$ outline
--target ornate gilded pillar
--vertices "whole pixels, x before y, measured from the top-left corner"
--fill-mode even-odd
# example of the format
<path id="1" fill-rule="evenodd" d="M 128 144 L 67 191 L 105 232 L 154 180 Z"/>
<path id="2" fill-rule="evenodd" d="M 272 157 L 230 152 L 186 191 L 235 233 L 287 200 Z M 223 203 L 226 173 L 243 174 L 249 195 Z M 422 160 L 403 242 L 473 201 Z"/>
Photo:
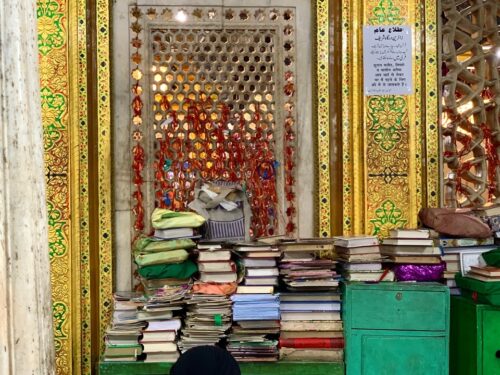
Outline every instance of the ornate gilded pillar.
<path id="1" fill-rule="evenodd" d="M 112 289 L 111 244 L 111 164 L 109 71 L 109 2 L 105 0 L 38 0 L 37 5 L 41 98 L 46 181 L 47 185 L 46 197 L 48 212 L 50 272 L 52 289 L 54 332 L 57 374 L 90 374 L 98 359 L 103 341 L 103 333 L 108 321 L 111 308 Z"/>
<path id="2" fill-rule="evenodd" d="M 344 0 L 342 6 L 342 125 L 336 130 L 341 133 L 340 152 L 343 163 L 341 204 L 342 212 L 332 213 L 343 216 L 342 228 L 336 231 L 346 234 L 368 233 L 387 236 L 389 229 L 396 227 L 416 227 L 418 210 L 424 206 L 438 206 L 440 197 L 439 180 L 439 148 L 437 118 L 438 101 L 436 45 L 436 1 L 400 0 L 370 0 L 363 2 L 352 0 Z M 365 96 L 363 92 L 363 29 L 364 25 L 406 25 L 412 28 L 412 63 L 413 93 L 409 95 L 395 95 Z"/>
<path id="3" fill-rule="evenodd" d="M 41 124 L 37 61 L 35 3 L 31 0 L 0 2 L 0 194 L 0 373 L 5 375 L 28 374 L 54 374 L 54 352 L 52 332 L 48 249 L 47 242 L 47 213 L 43 202 L 45 190 L 43 171 L 42 128 Z"/>

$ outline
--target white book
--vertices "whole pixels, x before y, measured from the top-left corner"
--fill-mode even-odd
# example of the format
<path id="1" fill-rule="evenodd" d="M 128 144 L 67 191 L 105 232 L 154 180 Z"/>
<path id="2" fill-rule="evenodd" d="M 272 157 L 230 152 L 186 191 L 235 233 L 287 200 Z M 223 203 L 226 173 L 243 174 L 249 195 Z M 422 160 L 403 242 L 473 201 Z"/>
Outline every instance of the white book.
<path id="1" fill-rule="evenodd" d="M 223 283 L 228 283 L 235 282 L 237 279 L 237 274 L 234 272 L 211 273 L 202 272 L 204 273 L 200 273 L 200 281 L 204 282 Z"/>
<path id="2" fill-rule="evenodd" d="M 319 312 L 281 312 L 281 321 L 303 321 L 313 320 L 324 321 L 337 320 L 341 320 L 341 316 L 340 311 L 330 311 L 326 312 L 323 311 Z"/>
<path id="3" fill-rule="evenodd" d="M 245 267 L 272 267 L 276 266 L 276 259 L 273 258 L 269 259 L 261 259 L 245 258 L 241 261 Z"/>
<path id="4" fill-rule="evenodd" d="M 246 275 L 249 276 L 278 276 L 279 272 L 277 268 L 247 268 L 246 271 Z"/>
<path id="5" fill-rule="evenodd" d="M 346 270 L 353 271 L 378 271 L 382 269 L 382 266 L 380 262 L 376 263 L 345 263 L 341 266 Z"/>
<path id="6" fill-rule="evenodd" d="M 198 268 L 200 272 L 231 272 L 236 271 L 235 263 L 231 262 L 222 261 L 220 262 L 199 262 L 198 264 Z"/>

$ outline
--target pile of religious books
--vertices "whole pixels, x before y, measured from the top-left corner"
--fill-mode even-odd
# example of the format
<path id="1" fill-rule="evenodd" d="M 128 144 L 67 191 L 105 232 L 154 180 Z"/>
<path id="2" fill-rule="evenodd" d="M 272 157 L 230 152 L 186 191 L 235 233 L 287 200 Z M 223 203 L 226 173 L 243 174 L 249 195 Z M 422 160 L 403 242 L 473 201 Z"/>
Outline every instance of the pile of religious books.
<path id="1" fill-rule="evenodd" d="M 477 238 L 450 238 L 442 237 L 434 239 L 436 245 L 440 248 L 441 254 L 441 258 L 446 264 L 446 269 L 443 275 L 444 281 L 450 288 L 450 293 L 454 295 L 460 294 L 460 290 L 457 286 L 455 280 L 455 274 L 460 272 L 463 276 L 469 270 L 471 265 L 478 266 L 481 262 L 481 254 L 496 248 L 493 237 L 481 239 Z"/>
<path id="2" fill-rule="evenodd" d="M 234 283 L 237 279 L 237 271 L 235 263 L 231 259 L 231 255 L 230 248 L 219 242 L 206 242 L 200 241 L 197 245 L 197 251 L 198 255 L 197 260 L 197 264 L 199 272 L 199 281 L 203 283 Z"/>
<path id="3" fill-rule="evenodd" d="M 279 310 L 279 295 L 273 293 L 273 286 L 243 286 L 238 288 L 237 293 L 230 297 L 233 302 L 233 324 L 232 333 L 229 335 L 227 349 L 237 361 L 277 361 L 279 352 L 277 347 L 278 343 L 280 311 Z"/>
<path id="4" fill-rule="evenodd" d="M 481 266 L 474 266 L 472 265 L 466 275 L 467 277 L 471 278 L 485 282 L 500 282 L 500 267 L 488 266 L 487 265 Z"/>
<path id="5" fill-rule="evenodd" d="M 334 249 L 332 239 L 310 239 L 308 240 L 284 240 L 279 244 L 279 248 L 283 255 L 279 265 L 280 273 L 283 283 L 287 290 L 294 291 L 315 291 L 336 289 L 338 286 L 338 276 L 335 270 L 336 262 L 334 259 Z"/>
<path id="6" fill-rule="evenodd" d="M 280 296 L 281 327 L 280 338 L 280 359 L 289 360 L 342 361 L 344 346 L 340 311 L 341 305 L 338 290 L 338 276 L 335 270 L 336 265 L 333 239 L 315 239 L 289 240 L 282 240 L 279 245 L 283 255 L 279 265 L 283 291 Z"/>
<path id="7" fill-rule="evenodd" d="M 281 293 L 280 298 L 281 322 L 280 343 L 280 359 L 286 360 L 311 361 L 342 361 L 343 357 L 344 340 L 340 313 L 341 307 L 341 295 L 336 292 L 311 292 L 297 293 Z"/>
<path id="8" fill-rule="evenodd" d="M 382 279 L 384 275 L 381 264 L 382 260 L 380 251 L 378 238 L 375 236 L 348 236 L 346 237 L 336 237 L 334 243 L 339 265 L 339 270 L 345 280 L 350 281 L 378 281 Z"/>
<path id="9" fill-rule="evenodd" d="M 276 265 L 276 259 L 280 257 L 281 253 L 277 247 L 266 243 L 256 241 L 254 242 L 250 242 L 238 243 L 233 246 L 233 251 L 238 255 L 240 267 L 244 272 L 243 284 L 249 286 L 274 286 L 278 285 L 278 269 Z"/>
<path id="10" fill-rule="evenodd" d="M 104 361 L 136 361 L 142 354 L 142 347 L 138 342 L 145 324 L 138 319 L 137 314 L 138 309 L 143 306 L 144 300 L 141 293 L 129 292 L 116 292 L 113 296 L 114 305 L 111 323 L 106 332 L 105 341 Z"/>
<path id="11" fill-rule="evenodd" d="M 231 327 L 232 316 L 231 305 L 231 301 L 227 295 L 220 294 L 191 293 L 185 300 L 187 306 L 186 317 L 184 321 L 184 326 L 179 344 L 179 348 L 183 352 L 193 347 L 207 345 L 213 345 L 218 343 L 226 337 L 226 333 Z"/>
<path id="12" fill-rule="evenodd" d="M 437 264 L 441 263 L 441 253 L 439 247 L 435 246 L 429 230 L 427 229 L 394 229 L 389 232 L 389 238 L 384 239 L 381 248 L 381 252 L 388 262 L 395 264 Z"/>

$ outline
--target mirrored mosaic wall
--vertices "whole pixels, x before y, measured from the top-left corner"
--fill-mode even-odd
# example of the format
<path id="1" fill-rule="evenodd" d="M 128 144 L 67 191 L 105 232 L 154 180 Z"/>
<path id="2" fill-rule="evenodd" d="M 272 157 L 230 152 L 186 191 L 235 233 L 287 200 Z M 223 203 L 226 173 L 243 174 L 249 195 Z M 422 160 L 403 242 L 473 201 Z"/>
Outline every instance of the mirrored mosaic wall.
<path id="1" fill-rule="evenodd" d="M 202 181 L 224 181 L 240 183 L 246 190 L 252 210 L 252 235 L 259 236 L 287 233 L 292 235 L 295 230 L 295 157 L 296 129 L 295 8 L 261 8 L 162 7 L 134 6 L 130 8 L 132 97 L 131 126 L 133 165 L 133 194 L 134 228 L 137 233 L 148 229 L 146 219 L 153 206 L 182 211 L 193 198 L 195 185 Z"/>
<path id="2" fill-rule="evenodd" d="M 500 60 L 500 3 L 496 0 L 441 0 L 442 18 L 442 128 L 444 183 L 444 202 L 447 207 L 479 206 L 489 202 L 500 203 L 500 82 L 499 78 Z"/>

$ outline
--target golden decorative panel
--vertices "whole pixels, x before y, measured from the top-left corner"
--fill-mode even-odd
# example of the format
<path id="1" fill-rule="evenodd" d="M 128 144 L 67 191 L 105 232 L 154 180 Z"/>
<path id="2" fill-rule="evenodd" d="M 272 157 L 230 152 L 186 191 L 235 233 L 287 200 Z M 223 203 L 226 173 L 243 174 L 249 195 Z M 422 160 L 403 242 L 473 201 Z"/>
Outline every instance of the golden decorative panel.
<path id="1" fill-rule="evenodd" d="M 75 354 L 72 348 L 72 340 L 75 334 L 72 322 L 75 313 L 73 309 L 71 283 L 73 276 L 71 264 L 71 242 L 73 238 L 70 199 L 70 142 L 71 132 L 70 128 L 69 107 L 68 43 L 67 22 L 68 10 L 66 1 L 41 0 L 37 4 L 38 28 L 38 43 L 39 53 L 43 135 L 45 154 L 46 184 L 49 236 L 49 253 L 51 269 L 54 338 L 57 370 L 57 374 L 72 374 L 72 358 Z"/>
<path id="2" fill-rule="evenodd" d="M 415 227 L 417 223 L 417 212 L 423 206 L 436 203 L 436 196 L 439 191 L 439 182 L 437 178 L 438 153 L 435 115 L 437 111 L 437 101 L 428 98 L 428 92 L 435 98 L 436 84 L 437 68 L 435 57 L 435 43 L 423 49 L 422 40 L 431 40 L 433 26 L 427 34 L 426 24 L 435 25 L 436 19 L 435 6 L 428 9 L 418 1 L 404 0 L 372 0 L 361 2 L 345 0 L 342 9 L 342 63 L 342 96 L 343 108 L 341 129 L 343 170 L 343 234 L 367 233 L 385 236 L 392 227 Z M 362 29 L 359 25 L 410 25 L 412 30 L 413 59 L 413 95 L 397 95 L 363 96 Z M 425 59 L 430 59 L 434 64 L 426 64 Z"/>

